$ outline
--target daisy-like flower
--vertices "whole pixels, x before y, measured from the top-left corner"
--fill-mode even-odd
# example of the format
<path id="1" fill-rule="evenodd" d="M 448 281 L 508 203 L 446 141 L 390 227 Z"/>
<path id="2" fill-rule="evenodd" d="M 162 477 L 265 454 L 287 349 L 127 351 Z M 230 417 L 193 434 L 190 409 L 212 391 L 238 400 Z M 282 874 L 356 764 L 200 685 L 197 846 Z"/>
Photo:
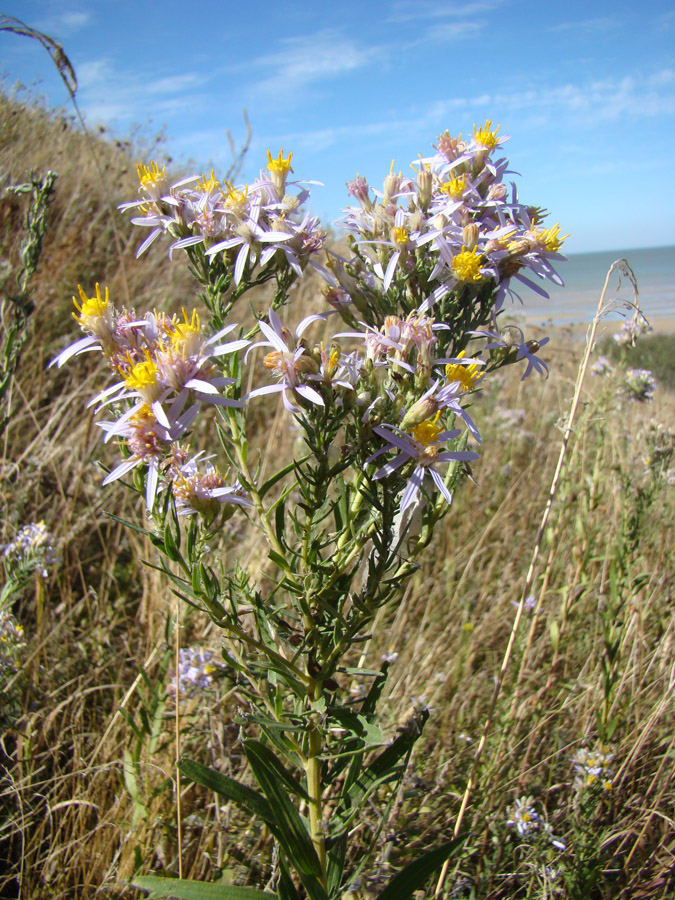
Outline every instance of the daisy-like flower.
<path id="1" fill-rule="evenodd" d="M 256 342 L 249 350 L 259 346 L 267 346 L 273 348 L 263 359 L 263 365 L 274 373 L 281 381 L 277 384 L 265 386 L 252 390 L 245 399 L 281 391 L 285 407 L 292 413 L 300 413 L 299 409 L 294 403 L 292 397 L 296 395 L 311 403 L 320 406 L 325 405 L 320 393 L 309 385 L 307 381 L 323 382 L 318 365 L 305 351 L 305 347 L 298 343 L 307 326 L 317 320 L 325 321 L 326 314 L 313 314 L 304 318 L 299 324 L 294 335 L 283 324 L 274 310 L 270 309 L 268 314 L 269 324 L 259 320 L 259 328 L 268 340 Z"/>
<path id="2" fill-rule="evenodd" d="M 210 462 L 206 461 L 206 470 L 200 472 L 198 467 L 199 455 L 174 468 L 172 474 L 172 490 L 179 516 L 197 514 L 207 521 L 212 521 L 221 510 L 224 504 L 252 507 L 252 504 L 239 484 L 228 485 L 220 472 Z"/>
<path id="3" fill-rule="evenodd" d="M 263 203 L 262 197 L 258 194 L 253 200 L 250 211 L 246 219 L 234 226 L 235 235 L 210 247 L 206 252 L 209 257 L 224 250 L 230 250 L 239 247 L 235 264 L 234 275 L 235 284 L 239 285 L 243 277 L 250 259 L 251 266 L 258 261 L 262 269 L 283 243 L 291 239 L 292 234 L 285 231 L 265 230 L 259 223 L 260 215 Z"/>
<path id="4" fill-rule="evenodd" d="M 403 512 L 414 502 L 426 476 L 430 475 L 437 488 L 450 505 L 452 496 L 435 466 L 443 462 L 475 460 L 479 455 L 473 451 L 451 451 L 441 449 L 444 443 L 459 436 L 460 429 L 444 431 L 436 424 L 438 416 L 433 420 L 427 420 L 414 426 L 411 435 L 392 425 L 375 426 L 372 431 L 386 442 L 386 446 L 378 450 L 365 461 L 367 465 L 383 454 L 398 449 L 398 455 L 383 466 L 375 473 L 374 479 L 378 480 L 387 477 L 408 462 L 415 462 L 415 467 L 401 498 L 399 510 Z"/>
<path id="5" fill-rule="evenodd" d="M 490 341 L 485 345 L 485 349 L 496 350 L 505 350 L 513 354 L 513 363 L 524 359 L 528 360 L 526 370 L 522 377 L 521 381 L 528 377 L 534 369 L 546 378 L 548 374 L 548 365 L 536 355 L 541 347 L 548 343 L 550 339 L 546 337 L 538 341 L 531 340 L 525 341 L 523 332 L 518 326 L 510 325 L 501 333 L 485 330 L 467 332 L 471 335 L 489 337 Z"/>
<path id="6" fill-rule="evenodd" d="M 215 674 L 222 665 L 216 662 L 212 652 L 200 647 L 188 647 L 179 649 L 178 673 L 173 672 L 168 688 L 168 692 L 175 697 L 176 694 L 187 695 L 192 695 L 211 686 Z"/>

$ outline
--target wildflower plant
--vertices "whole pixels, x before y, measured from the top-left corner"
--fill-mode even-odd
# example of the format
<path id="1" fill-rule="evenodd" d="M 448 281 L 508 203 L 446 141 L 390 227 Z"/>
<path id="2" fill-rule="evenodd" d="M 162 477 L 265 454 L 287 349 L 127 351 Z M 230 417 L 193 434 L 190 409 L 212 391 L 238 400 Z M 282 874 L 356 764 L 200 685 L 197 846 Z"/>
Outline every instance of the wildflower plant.
<path id="1" fill-rule="evenodd" d="M 180 771 L 265 824 L 275 843 L 275 866 L 264 895 L 286 900 L 339 898 L 369 864 L 349 854 L 349 837 L 365 806 L 386 789 L 393 798 L 430 711 L 414 703 L 410 720 L 386 738 L 377 711 L 393 657 L 387 654 L 371 668 L 355 662 L 379 610 L 397 603 L 440 519 L 452 514 L 453 495 L 479 454 L 480 434 L 468 408 L 494 370 L 524 360 L 525 374 L 547 371 L 537 352 L 544 342 L 527 341 L 520 330 L 501 329 L 501 312 L 525 290 L 545 295 L 544 282 L 561 283 L 554 266 L 562 257 L 560 227 L 544 228 L 542 210 L 522 203 L 504 181 L 509 162 L 499 155 L 503 141 L 489 121 L 466 139 L 440 135 L 433 155 L 415 162 L 412 177 L 389 171 L 379 191 L 358 177 L 347 186 L 358 205 L 347 208 L 340 223 L 348 232 L 349 257 L 329 249 L 319 221 L 304 210 L 311 182 L 293 181 L 292 154 L 272 156 L 252 184 L 238 186 L 204 174 L 171 184 L 162 166 L 139 165 L 140 197 L 121 206 L 147 234 L 137 253 L 163 240 L 172 256 L 182 255 L 199 284 L 205 314 L 186 308 L 174 314 L 120 309 L 97 284 L 94 294 L 80 287 L 74 316 L 84 335 L 54 358 L 58 367 L 84 351 L 104 354 L 112 379 L 90 402 L 104 415 L 98 425 L 122 455 L 103 482 L 126 481 L 145 498 L 147 532 L 176 595 L 209 617 L 222 634 L 222 664 L 236 682 L 241 741 L 257 790 L 198 762 L 182 760 Z M 274 448 L 253 452 L 250 413 L 270 394 L 280 394 L 286 420 L 303 438 L 294 458 L 278 460 Z M 266 559 L 261 571 L 212 551 L 224 524 L 233 516 L 246 517 L 259 534 Z M 392 877 L 381 899 L 410 897 L 458 845 L 454 841 L 436 848 Z M 311 268 L 324 280 L 315 310 L 296 325 L 292 320 L 291 287 Z M 263 284 L 272 288 L 268 311 L 247 328 L 233 322 L 241 296 Z M 192 446 L 196 423 L 206 409 L 214 416 L 220 461 Z M 159 896 L 200 896 L 188 882 L 139 877 L 134 882 Z M 259 890 L 221 887 L 221 897 L 263 896 Z M 207 671 L 182 655 L 179 681 L 190 681 L 181 666 Z"/>

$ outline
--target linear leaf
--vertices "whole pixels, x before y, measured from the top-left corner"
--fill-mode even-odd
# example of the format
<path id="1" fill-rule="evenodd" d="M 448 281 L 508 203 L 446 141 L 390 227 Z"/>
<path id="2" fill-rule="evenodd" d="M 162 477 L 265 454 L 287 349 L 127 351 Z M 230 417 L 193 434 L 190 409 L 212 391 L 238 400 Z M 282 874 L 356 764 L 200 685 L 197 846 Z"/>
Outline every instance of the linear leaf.
<path id="1" fill-rule="evenodd" d="M 273 900 L 277 900 L 277 895 L 267 892 L 247 887 L 229 886 L 183 879 L 178 879 L 155 876 L 139 876 L 132 881 L 132 886 L 150 892 L 148 897 L 166 900 L 209 900 Z"/>
<path id="2" fill-rule="evenodd" d="M 273 823 L 275 819 L 268 801 L 259 793 L 253 789 L 217 771 L 190 760 L 182 760 L 179 764 L 179 770 L 189 779 L 210 789 L 241 807 L 250 814 L 256 815 L 268 823 Z"/>
<path id="3" fill-rule="evenodd" d="M 411 863 L 398 873 L 378 896 L 377 900 L 408 900 L 416 890 L 420 890 L 436 869 L 440 867 L 456 848 L 464 841 L 467 836 L 463 835 L 431 851 Z"/>

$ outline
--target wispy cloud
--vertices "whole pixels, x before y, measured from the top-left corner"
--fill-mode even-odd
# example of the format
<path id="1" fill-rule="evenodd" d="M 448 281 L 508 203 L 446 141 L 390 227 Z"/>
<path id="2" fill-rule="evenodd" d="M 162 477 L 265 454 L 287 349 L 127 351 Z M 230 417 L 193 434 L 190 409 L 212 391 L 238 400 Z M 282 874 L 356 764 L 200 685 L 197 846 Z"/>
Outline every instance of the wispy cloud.
<path id="1" fill-rule="evenodd" d="M 618 18 L 602 17 L 575 21 L 560 22 L 548 27 L 548 31 L 553 32 L 572 32 L 577 36 L 583 34 L 596 35 L 602 33 L 607 33 L 616 30 L 622 24 Z"/>
<path id="2" fill-rule="evenodd" d="M 388 21 L 394 22 L 407 22 L 414 21 L 420 23 L 433 19 L 459 18 L 473 16 L 489 12 L 503 4 L 506 0 L 468 0 L 468 2 L 435 2 L 435 0 L 419 0 L 414 5 L 407 2 L 394 2 Z"/>
<path id="3" fill-rule="evenodd" d="M 640 79 L 632 75 L 616 78 L 597 79 L 577 84 L 569 83 L 526 90 L 513 90 L 504 93 L 484 94 L 468 98 L 459 97 L 437 102 L 434 108 L 438 116 L 454 113 L 462 108 L 515 111 L 528 114 L 540 121 L 549 121 L 564 116 L 573 117 L 580 124 L 591 125 L 598 122 L 615 120 L 628 117 L 637 118 L 662 116 L 669 117 L 675 115 L 675 70 L 665 68 Z"/>
<path id="4" fill-rule="evenodd" d="M 268 73 L 250 86 L 249 91 L 258 99 L 277 98 L 282 94 L 287 102 L 293 98 L 300 99 L 297 95 L 320 81 L 328 81 L 371 65 L 383 55 L 383 48 L 363 46 L 334 29 L 325 29 L 313 34 L 290 37 L 282 40 L 282 49 L 274 53 L 252 60 L 249 66 L 255 70 Z"/>
<path id="5" fill-rule="evenodd" d="M 144 89 L 147 94 L 157 94 L 178 93 L 192 90 L 203 85 L 208 81 L 208 77 L 199 73 L 191 72 L 170 76 L 152 80 L 145 84 Z"/>
<path id="6" fill-rule="evenodd" d="M 42 31 L 57 38 L 62 38 L 67 36 L 71 36 L 93 22 L 93 18 L 90 11 L 76 10 L 69 10 L 60 12 L 42 19 L 36 27 Z"/>

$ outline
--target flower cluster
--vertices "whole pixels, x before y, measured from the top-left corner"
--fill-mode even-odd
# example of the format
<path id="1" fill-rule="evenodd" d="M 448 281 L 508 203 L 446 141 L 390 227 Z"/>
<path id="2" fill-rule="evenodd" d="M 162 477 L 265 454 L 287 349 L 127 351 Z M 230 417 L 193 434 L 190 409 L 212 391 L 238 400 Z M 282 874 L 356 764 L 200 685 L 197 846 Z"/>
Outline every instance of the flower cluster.
<path id="1" fill-rule="evenodd" d="M 559 252 L 564 239 L 559 226 L 543 227 L 541 210 L 521 204 L 503 181 L 509 167 L 507 158 L 492 159 L 505 140 L 488 120 L 482 128 L 476 128 L 469 139 L 453 138 L 447 131 L 438 138 L 435 155 L 413 162 L 414 177 L 394 173 L 393 166 L 385 178 L 382 191 L 374 190 L 359 175 L 347 185 L 349 193 L 358 201 L 359 207 L 349 207 L 340 224 L 352 234 L 360 265 L 333 266 L 334 286 L 343 289 L 360 310 L 375 281 L 385 292 L 398 281 L 408 281 L 421 312 L 426 312 L 453 291 L 489 289 L 496 313 L 507 297 L 520 299 L 514 286 L 548 296 L 540 282 L 545 279 L 562 284 L 552 264 L 565 258 Z"/>
<path id="2" fill-rule="evenodd" d="M 177 692 L 181 695 L 186 696 L 192 695 L 207 688 L 213 683 L 214 677 L 221 665 L 214 661 L 212 652 L 200 647 L 188 647 L 179 649 L 178 678 L 173 672 L 168 688 L 168 692 L 175 697 Z"/>
<path id="3" fill-rule="evenodd" d="M 629 368 L 626 372 L 625 378 L 619 388 L 621 395 L 634 402 L 651 402 L 657 384 L 651 371 L 646 369 L 633 368 Z"/>
<path id="4" fill-rule="evenodd" d="M 619 330 L 614 336 L 614 342 L 620 347 L 627 348 L 634 347 L 637 338 L 653 330 L 643 314 L 639 313 L 630 322 L 624 322 Z"/>
<path id="5" fill-rule="evenodd" d="M 515 827 L 519 835 L 526 840 L 531 841 L 543 836 L 558 850 L 565 850 L 565 842 L 552 834 L 551 826 L 536 812 L 532 797 L 519 797 L 510 811 L 510 817 L 507 821 L 507 826 Z"/>
<path id="6" fill-rule="evenodd" d="M 602 355 L 591 365 L 590 370 L 592 375 L 603 377 L 610 377 L 614 372 L 614 367 L 610 362 L 606 356 Z"/>
<path id="7" fill-rule="evenodd" d="M 587 748 L 580 748 L 572 758 L 575 774 L 575 786 L 580 789 L 589 788 L 599 788 L 603 791 L 611 791 L 613 785 L 611 763 L 614 758 L 614 754 L 610 752 L 608 747 L 604 746 L 592 751 Z"/>
<path id="8" fill-rule="evenodd" d="M 272 308 L 256 325 L 261 338 L 248 348 L 267 348 L 261 366 L 277 380 L 254 388 L 242 397 L 239 387 L 230 391 L 234 369 L 225 358 L 250 344 L 246 339 L 222 341 L 237 325 L 228 325 L 207 338 L 196 312 L 178 317 L 152 311 L 141 317 L 113 307 L 106 292 L 89 298 L 81 287 L 74 317 L 86 335 L 55 358 L 57 366 L 80 353 L 98 349 L 107 359 L 117 379 L 91 401 L 102 409 L 112 408 L 117 418 L 99 423 L 108 440 L 116 437 L 124 447 L 124 460 L 105 477 L 105 485 L 138 468 L 146 474 L 146 505 L 152 510 L 159 490 L 170 484 L 179 511 L 213 521 L 223 504 L 246 505 L 249 501 L 210 464 L 202 472 L 183 444 L 203 404 L 240 409 L 257 397 L 279 392 L 287 410 L 316 428 L 320 418 L 346 423 L 345 453 L 398 498 L 400 513 L 434 493 L 451 503 L 454 474 L 479 455 L 467 446 L 469 436 L 480 444 L 479 432 L 466 410 L 466 399 L 483 385 L 487 372 L 524 360 L 524 379 L 534 370 L 546 376 L 548 369 L 537 353 L 548 340 L 528 341 L 517 326 L 500 327 L 496 316 L 515 283 L 545 295 L 539 281 L 561 282 L 553 267 L 564 239 L 558 226 L 543 228 L 541 210 L 523 205 L 506 189 L 507 160 L 492 158 L 504 141 L 488 122 L 467 140 L 440 135 L 434 156 L 416 162 L 414 179 L 390 172 L 380 193 L 358 178 L 348 186 L 360 206 L 348 209 L 342 224 L 351 232 L 352 260 L 329 253 L 325 266 L 316 262 L 324 240 L 317 220 L 299 212 L 309 193 L 305 185 L 288 181 L 292 155 L 268 156 L 267 166 L 252 184 L 239 187 L 202 175 L 169 185 L 164 169 L 154 164 L 138 166 L 141 199 L 121 206 L 139 213 L 131 221 L 151 230 L 139 253 L 164 233 L 173 238 L 169 252 L 185 249 L 211 293 L 244 290 L 254 282 L 254 268 L 299 275 L 311 264 L 326 281 L 324 296 L 331 309 L 307 316 L 293 332 Z M 330 344 L 310 344 L 305 335 L 308 326 L 338 313 L 353 330 L 336 334 Z M 338 342 L 339 337 L 359 342 L 348 352 Z M 484 347 L 470 353 L 468 344 L 479 339 Z"/>
<path id="9" fill-rule="evenodd" d="M 222 376 L 216 360 L 245 347 L 250 343 L 244 339 L 222 342 L 223 338 L 238 327 L 233 323 L 210 336 L 206 335 L 196 311 L 189 314 L 182 309 L 182 318 L 154 311 L 138 319 L 133 312 L 117 309 L 110 303 L 107 287 L 103 297 L 97 284 L 95 296 L 89 298 L 79 286 L 80 302 L 74 298 L 76 310 L 74 316 L 86 336 L 63 350 L 50 364 L 60 366 L 72 357 L 91 350 L 101 351 L 118 380 L 94 397 L 89 405 L 100 404 L 99 409 L 128 400 L 128 409 L 116 419 L 97 423 L 106 434 L 106 441 L 117 436 L 125 444 L 127 452 L 124 461 L 109 473 L 103 484 L 111 483 L 141 464 L 148 469 L 146 499 L 149 510 L 153 507 L 157 491 L 160 468 L 169 459 L 174 444 L 186 434 L 204 404 L 229 407 L 242 407 L 242 401 L 225 396 L 221 391 L 233 382 L 232 378 Z"/>
<path id="10" fill-rule="evenodd" d="M 675 426 L 667 426 L 652 420 L 639 432 L 637 437 L 638 443 L 642 445 L 642 461 L 647 471 L 654 475 L 664 477 L 668 484 L 672 484 L 673 472 L 672 463 L 675 458 Z"/>
<path id="11" fill-rule="evenodd" d="M 23 628 L 8 611 L 0 611 L 0 677 L 12 676 L 16 671 L 17 658 L 25 643 Z"/>
<path id="12" fill-rule="evenodd" d="M 218 182 L 212 169 L 211 176 L 194 176 L 169 185 L 165 169 L 154 163 L 138 166 L 141 199 L 120 205 L 121 210 L 135 210 L 141 214 L 132 218 L 132 224 L 150 229 L 150 233 L 137 250 L 140 256 L 160 235 L 167 234 L 174 239 L 169 252 L 201 245 L 208 258 L 221 253 L 234 268 L 234 281 L 237 285 L 258 266 L 261 270 L 274 260 L 284 262 L 299 276 L 307 265 L 316 265 L 313 255 L 324 246 L 325 235 L 317 218 L 300 211 L 310 193 L 303 183 L 288 181 L 288 174 L 294 171 L 291 166 L 292 153 L 286 159 L 282 149 L 276 159 L 268 152 L 268 165 L 252 184 L 235 186 L 226 181 Z M 298 192 L 288 192 L 293 185 Z"/>
<path id="13" fill-rule="evenodd" d="M 0 550 L 8 572 L 9 579 L 14 581 L 24 579 L 31 571 L 37 571 L 42 577 L 46 578 L 48 573 L 48 567 L 58 562 L 59 558 L 56 554 L 53 543 L 53 537 L 46 527 L 44 521 L 23 526 L 12 541 L 0 546 Z"/>

